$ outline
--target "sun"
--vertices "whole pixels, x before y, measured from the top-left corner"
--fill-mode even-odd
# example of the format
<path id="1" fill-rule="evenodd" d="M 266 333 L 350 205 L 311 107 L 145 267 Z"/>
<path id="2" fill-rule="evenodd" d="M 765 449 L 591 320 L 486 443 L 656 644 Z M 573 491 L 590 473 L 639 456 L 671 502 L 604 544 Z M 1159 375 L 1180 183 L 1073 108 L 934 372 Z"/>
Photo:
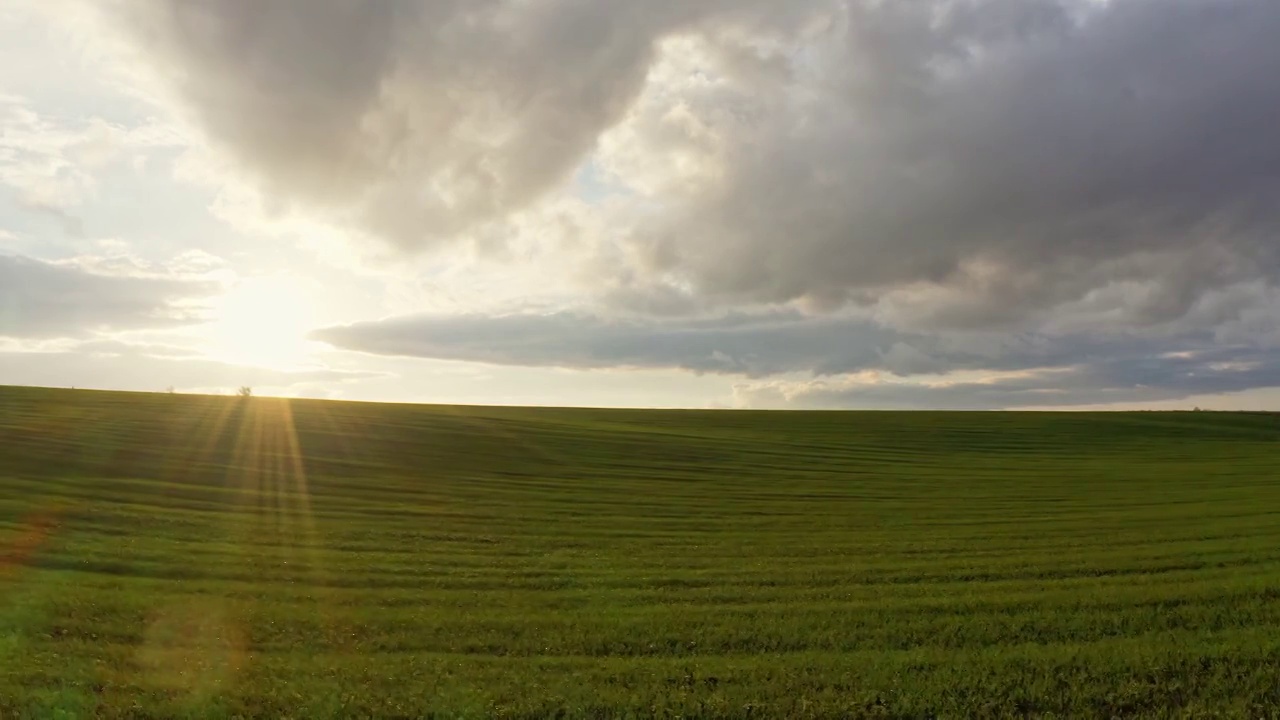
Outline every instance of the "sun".
<path id="1" fill-rule="evenodd" d="M 313 325 L 313 313 L 304 288 L 296 279 L 276 275 L 243 279 L 214 302 L 211 311 L 212 320 L 207 327 L 210 356 L 230 362 L 276 368 L 286 368 L 298 365 L 306 359 L 312 345 L 305 337 Z"/>

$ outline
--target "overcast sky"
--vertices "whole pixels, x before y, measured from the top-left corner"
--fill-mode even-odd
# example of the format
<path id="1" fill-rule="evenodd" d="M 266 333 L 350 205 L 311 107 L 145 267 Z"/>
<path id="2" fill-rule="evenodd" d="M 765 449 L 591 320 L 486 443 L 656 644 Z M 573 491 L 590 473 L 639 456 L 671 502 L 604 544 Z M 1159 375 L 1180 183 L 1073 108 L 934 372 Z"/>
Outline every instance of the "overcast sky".
<path id="1" fill-rule="evenodd" d="M 1280 1 L 1262 0 L 388 0 L 0 0 L 0 383 L 218 393 L 246 384 L 268 394 L 420 402 L 713 407 L 928 408 L 1154 407 L 1280 408 Z"/>

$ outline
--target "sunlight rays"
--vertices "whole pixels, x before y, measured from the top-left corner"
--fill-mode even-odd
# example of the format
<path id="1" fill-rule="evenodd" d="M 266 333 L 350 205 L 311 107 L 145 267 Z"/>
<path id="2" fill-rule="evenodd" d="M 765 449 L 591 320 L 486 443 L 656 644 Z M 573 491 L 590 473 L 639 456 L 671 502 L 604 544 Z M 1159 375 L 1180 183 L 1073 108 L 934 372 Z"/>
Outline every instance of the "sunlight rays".
<path id="1" fill-rule="evenodd" d="M 202 469 L 215 463 L 218 446 L 222 442 L 235 409 L 235 405 L 219 400 L 202 400 L 205 406 L 196 416 L 188 435 L 193 442 L 189 444 L 176 444 L 170 449 L 169 458 L 165 464 L 168 480 L 190 480 L 192 475 L 199 473 Z M 174 398 L 174 402 L 186 402 L 185 398 L 181 400 Z"/>
<path id="2" fill-rule="evenodd" d="M 166 466 L 172 482 L 218 488 L 225 521 L 227 548 L 242 569 L 280 582 L 296 584 L 317 602 L 315 608 L 324 623 L 330 613 L 322 599 L 329 581 L 313 512 L 307 469 L 290 399 L 268 398 L 203 398 L 204 407 L 190 417 L 187 442 L 171 448 Z M 259 602 L 239 602 L 211 596 L 170 601 L 153 607 L 137 659 L 152 684 L 169 692 L 182 692 L 194 702 L 214 692 L 247 671 L 247 630 Z"/>
<path id="3" fill-rule="evenodd" d="M 310 499 L 310 490 L 290 400 L 278 398 L 251 398 L 237 401 L 239 417 L 235 443 L 227 470 L 227 485 L 236 489 L 236 510 L 241 520 L 248 520 L 255 534 L 274 535 L 280 549 L 291 554 L 300 548 L 314 550 L 316 534 Z"/>

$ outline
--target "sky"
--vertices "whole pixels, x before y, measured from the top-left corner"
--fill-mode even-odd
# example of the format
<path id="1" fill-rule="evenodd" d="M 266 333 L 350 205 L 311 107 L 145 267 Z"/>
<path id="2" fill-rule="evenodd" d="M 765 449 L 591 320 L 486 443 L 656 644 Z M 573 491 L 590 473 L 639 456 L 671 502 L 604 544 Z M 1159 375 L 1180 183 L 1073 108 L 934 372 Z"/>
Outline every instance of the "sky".
<path id="1" fill-rule="evenodd" d="M 225 393 L 246 385 L 268 395 L 404 402 L 714 408 L 1280 409 L 1280 2 L 1258 0 L 380 0 L 0 0 L 0 384 Z"/>

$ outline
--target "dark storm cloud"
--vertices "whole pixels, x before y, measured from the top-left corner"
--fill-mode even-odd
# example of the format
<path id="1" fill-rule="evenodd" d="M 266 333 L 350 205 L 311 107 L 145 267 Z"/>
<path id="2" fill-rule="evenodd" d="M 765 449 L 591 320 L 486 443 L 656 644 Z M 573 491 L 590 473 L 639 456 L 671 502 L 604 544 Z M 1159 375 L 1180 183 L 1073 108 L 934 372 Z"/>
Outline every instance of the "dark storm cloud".
<path id="1" fill-rule="evenodd" d="M 217 289 L 212 284 L 178 279 L 105 275 L 88 272 L 73 266 L 56 264 L 19 256 L 0 255 L 0 337 L 35 338 L 73 337 L 97 330 L 159 327 L 193 321 L 191 307 L 177 307 L 175 303 L 195 300 L 212 294 Z"/>
<path id="2" fill-rule="evenodd" d="M 1018 2 L 848 4 L 839 22 L 814 46 L 807 66 L 822 94 L 799 108 L 787 94 L 739 92 L 750 120 L 722 123 L 720 179 L 673 201 L 672 209 L 644 225 L 637 237 L 650 266 L 725 302 L 809 300 L 828 306 L 850 301 L 878 307 L 893 324 L 943 328 L 996 326 L 1031 319 L 1115 283 L 1158 279 L 1161 286 L 1132 320 L 1138 325 L 1176 318 L 1208 289 L 1256 278 L 1276 279 L 1280 186 L 1280 84 L 1270 79 L 1280 64 L 1280 4 L 1264 0 L 1117 0 L 1101 7 L 1033 0 Z"/>

